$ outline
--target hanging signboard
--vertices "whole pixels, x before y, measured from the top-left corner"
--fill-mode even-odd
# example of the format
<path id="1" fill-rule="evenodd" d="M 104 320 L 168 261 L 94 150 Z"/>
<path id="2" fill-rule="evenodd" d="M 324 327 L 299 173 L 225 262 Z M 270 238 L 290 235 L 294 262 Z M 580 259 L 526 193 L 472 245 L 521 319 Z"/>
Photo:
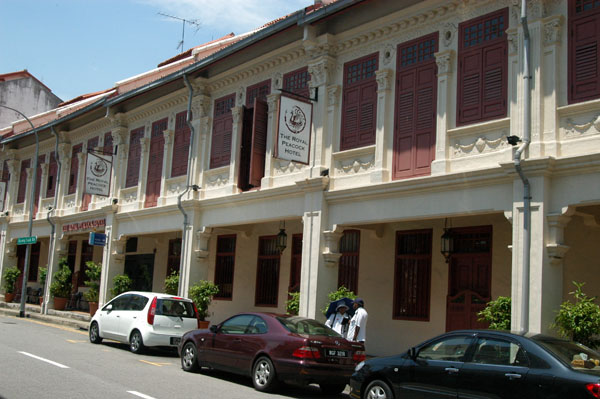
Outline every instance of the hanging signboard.
<path id="1" fill-rule="evenodd" d="M 106 234 L 102 233 L 94 232 L 90 232 L 89 237 L 88 243 L 93 246 L 105 246 L 107 237 Z"/>
<path id="2" fill-rule="evenodd" d="M 310 142 L 312 119 L 312 104 L 298 99 L 282 95 L 280 98 L 279 117 L 277 140 L 277 158 L 305 164 L 309 164 Z"/>
<path id="3" fill-rule="evenodd" d="M 87 157 L 85 184 L 85 193 L 90 194 L 104 196 L 106 197 L 110 195 L 110 187 L 112 163 L 112 156 L 100 154 L 93 152 L 88 152 Z"/>
<path id="4" fill-rule="evenodd" d="M 6 182 L 0 182 L 0 211 L 3 211 L 4 209 L 4 203 L 6 188 Z"/>

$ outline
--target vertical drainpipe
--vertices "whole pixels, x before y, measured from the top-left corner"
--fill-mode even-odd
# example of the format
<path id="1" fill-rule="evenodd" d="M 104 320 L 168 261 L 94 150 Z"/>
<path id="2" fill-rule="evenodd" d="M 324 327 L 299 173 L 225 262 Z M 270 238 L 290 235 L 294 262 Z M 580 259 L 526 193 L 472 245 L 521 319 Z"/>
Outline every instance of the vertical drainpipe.
<path id="1" fill-rule="evenodd" d="M 519 175 L 523 183 L 524 200 L 523 242 L 522 281 L 522 287 L 521 314 L 519 331 L 524 333 L 529 330 L 530 274 L 530 255 L 531 233 L 531 202 L 530 185 L 529 181 L 521 169 L 521 155 L 528 147 L 530 143 L 531 127 L 531 98 L 530 85 L 531 77 L 529 61 L 530 41 L 526 12 L 526 0 L 522 0 L 521 9 L 521 22 L 524 34 L 523 51 L 524 105 L 524 111 L 523 116 L 524 122 L 522 143 L 516 151 L 513 158 L 516 171 Z"/>
<path id="2" fill-rule="evenodd" d="M 55 224 L 51 219 L 51 215 L 57 209 L 58 194 L 62 165 L 59 155 L 58 149 L 59 137 L 52 125 L 51 131 L 55 137 L 55 158 L 58 165 L 56 182 L 55 183 L 55 189 L 53 205 L 47 214 L 46 219 L 51 226 L 49 253 L 48 260 L 53 259 L 54 255 L 56 240 L 56 229 Z M 45 285 L 43 291 L 44 298 L 42 303 L 41 310 L 41 314 L 47 314 L 47 303 L 46 298 L 49 297 L 48 293 L 50 280 L 49 276 L 51 269 L 49 264 L 47 270 L 48 273 L 46 277 Z"/>
<path id="3" fill-rule="evenodd" d="M 189 223 L 187 214 L 181 204 L 182 197 L 189 192 L 191 180 L 191 166 L 194 144 L 195 132 L 191 122 L 191 110 L 193 94 L 193 89 L 188 79 L 187 75 L 183 74 L 184 85 L 189 89 L 189 95 L 187 111 L 186 122 L 190 130 L 190 144 L 188 154 L 187 175 L 186 186 L 183 192 L 177 197 L 177 205 L 184 218 L 182 238 L 181 247 L 180 268 L 179 280 L 178 295 L 184 296 L 182 280 L 183 262 L 187 252 L 187 247 L 186 234 Z"/>

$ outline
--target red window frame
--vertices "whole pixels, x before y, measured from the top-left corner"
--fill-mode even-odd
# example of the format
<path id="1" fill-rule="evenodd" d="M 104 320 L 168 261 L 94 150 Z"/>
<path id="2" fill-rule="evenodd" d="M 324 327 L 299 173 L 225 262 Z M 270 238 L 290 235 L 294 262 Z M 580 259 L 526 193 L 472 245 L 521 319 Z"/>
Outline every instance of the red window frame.
<path id="1" fill-rule="evenodd" d="M 309 97 L 309 87 L 310 75 L 308 71 L 308 67 L 306 66 L 287 73 L 283 75 L 283 90 L 305 97 Z"/>
<path id="2" fill-rule="evenodd" d="M 269 79 L 247 87 L 246 92 L 246 107 L 251 108 L 254 106 L 254 99 L 258 98 L 260 100 L 267 101 L 267 95 L 269 95 L 271 91 L 271 80 Z"/>
<path id="3" fill-rule="evenodd" d="M 54 150 L 50 154 L 48 172 L 48 177 L 46 189 L 45 194 L 45 198 L 50 198 L 55 196 L 56 190 L 56 183 L 58 171 L 58 165 Z"/>
<path id="4" fill-rule="evenodd" d="M 595 99 L 600 97 L 600 3 L 592 0 L 569 0 L 568 9 L 568 30 L 569 34 L 568 45 L 568 103 L 572 104 Z"/>
<path id="5" fill-rule="evenodd" d="M 288 292 L 300 292 L 301 274 L 302 258 L 303 238 L 303 234 L 294 234 L 292 237 L 292 249 L 290 269 L 290 279 L 288 287 Z"/>
<path id="6" fill-rule="evenodd" d="M 234 279 L 235 263 L 236 235 L 221 235 L 217 237 L 217 243 L 215 265 L 214 283 L 219 287 L 219 293 L 213 298 L 221 300 L 232 300 Z"/>
<path id="7" fill-rule="evenodd" d="M 175 117 L 175 128 L 173 144 L 173 151 L 171 173 L 171 177 L 181 176 L 187 174 L 190 142 L 190 130 L 187 124 L 187 111 L 179 112 Z"/>
<path id="8" fill-rule="evenodd" d="M 276 246 L 276 236 L 263 236 L 259 238 L 259 247 L 257 265 L 255 301 L 255 306 L 266 307 L 278 307 L 280 266 L 280 259 L 281 255 Z"/>
<path id="9" fill-rule="evenodd" d="M 395 257 L 393 319 L 402 320 L 429 321 L 430 317 L 431 273 L 432 245 L 432 229 L 425 229 L 421 230 L 396 231 Z"/>
<path id="10" fill-rule="evenodd" d="M 377 91 L 376 72 L 378 68 L 379 53 L 377 52 L 344 64 L 342 112 L 342 119 L 340 141 L 340 150 L 342 151 L 375 144 L 377 105 Z"/>
<path id="11" fill-rule="evenodd" d="M 68 195 L 76 193 L 78 179 L 79 169 L 79 163 L 78 154 L 82 152 L 83 148 L 83 144 L 81 143 L 73 146 L 72 150 L 70 166 L 70 170 L 68 186 Z"/>
<path id="12" fill-rule="evenodd" d="M 339 260 L 338 273 L 338 287 L 344 286 L 344 287 L 358 295 L 359 260 L 360 256 L 360 230 L 345 230 L 339 242 L 339 250 L 342 255 Z"/>
<path id="13" fill-rule="evenodd" d="M 26 194 L 27 184 L 27 169 L 30 168 L 31 162 L 31 158 L 26 160 L 22 160 L 21 163 L 19 182 L 17 197 L 17 204 L 24 203 Z"/>
<path id="14" fill-rule="evenodd" d="M 104 153 L 107 155 L 111 154 L 112 156 L 113 150 L 113 137 L 111 132 L 108 132 L 104 134 L 103 148 Z"/>
<path id="15" fill-rule="evenodd" d="M 139 178 L 141 155 L 141 138 L 143 138 L 145 129 L 144 126 L 130 131 L 130 141 L 128 155 L 125 188 L 136 186 L 139 182 Z"/>
<path id="16" fill-rule="evenodd" d="M 508 7 L 459 24 L 458 86 L 457 103 L 457 126 L 487 121 L 507 116 L 508 90 L 508 69 L 507 36 L 504 31 L 508 28 L 509 20 Z"/>
<path id="17" fill-rule="evenodd" d="M 210 167 L 208 168 L 212 169 L 228 165 L 230 162 L 233 118 L 231 110 L 235 105 L 235 94 L 231 94 L 215 100 L 214 107 L 213 128 L 211 142 Z"/>

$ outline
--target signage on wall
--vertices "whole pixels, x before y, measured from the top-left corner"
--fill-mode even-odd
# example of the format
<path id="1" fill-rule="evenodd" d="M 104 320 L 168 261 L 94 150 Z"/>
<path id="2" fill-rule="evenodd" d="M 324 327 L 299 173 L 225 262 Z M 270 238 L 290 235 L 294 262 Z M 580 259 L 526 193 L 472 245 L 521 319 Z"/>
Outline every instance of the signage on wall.
<path id="1" fill-rule="evenodd" d="M 85 193 L 90 194 L 104 196 L 106 197 L 110 195 L 110 187 L 112 163 L 112 156 L 98 153 L 99 152 L 90 151 L 87 155 L 85 185 Z"/>
<path id="2" fill-rule="evenodd" d="M 280 159 L 292 161 L 305 164 L 309 164 L 310 140 L 312 121 L 312 104 L 298 99 L 282 95 L 280 98 L 279 119 L 277 137 L 277 148 L 276 157 Z"/>
<path id="3" fill-rule="evenodd" d="M 79 231 L 92 229 L 105 226 L 105 219 L 98 219 L 96 220 L 88 221 L 77 223 L 66 224 L 62 227 L 63 232 L 75 232 Z"/>
<path id="4" fill-rule="evenodd" d="M 106 244 L 107 237 L 105 233 L 90 232 L 89 239 L 88 241 L 90 245 L 95 246 L 105 246 Z"/>
<path id="5" fill-rule="evenodd" d="M 6 182 L 0 182 L 0 211 L 3 211 L 4 209 L 4 203 L 6 188 Z"/>

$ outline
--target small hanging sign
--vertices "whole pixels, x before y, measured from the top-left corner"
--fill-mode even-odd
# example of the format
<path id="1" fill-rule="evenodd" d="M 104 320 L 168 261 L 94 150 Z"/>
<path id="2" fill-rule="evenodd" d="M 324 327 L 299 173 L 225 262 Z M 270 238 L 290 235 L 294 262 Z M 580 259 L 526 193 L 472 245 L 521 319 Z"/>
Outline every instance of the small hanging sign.
<path id="1" fill-rule="evenodd" d="M 296 162 L 304 164 L 308 164 L 309 160 L 312 119 L 312 104 L 302 100 L 282 95 L 280 98 L 279 117 L 277 140 L 277 158 Z"/>
<path id="2" fill-rule="evenodd" d="M 87 155 L 85 186 L 85 193 L 90 194 L 104 196 L 106 197 L 110 195 L 111 169 L 112 169 L 112 156 L 109 156 L 90 151 Z"/>

